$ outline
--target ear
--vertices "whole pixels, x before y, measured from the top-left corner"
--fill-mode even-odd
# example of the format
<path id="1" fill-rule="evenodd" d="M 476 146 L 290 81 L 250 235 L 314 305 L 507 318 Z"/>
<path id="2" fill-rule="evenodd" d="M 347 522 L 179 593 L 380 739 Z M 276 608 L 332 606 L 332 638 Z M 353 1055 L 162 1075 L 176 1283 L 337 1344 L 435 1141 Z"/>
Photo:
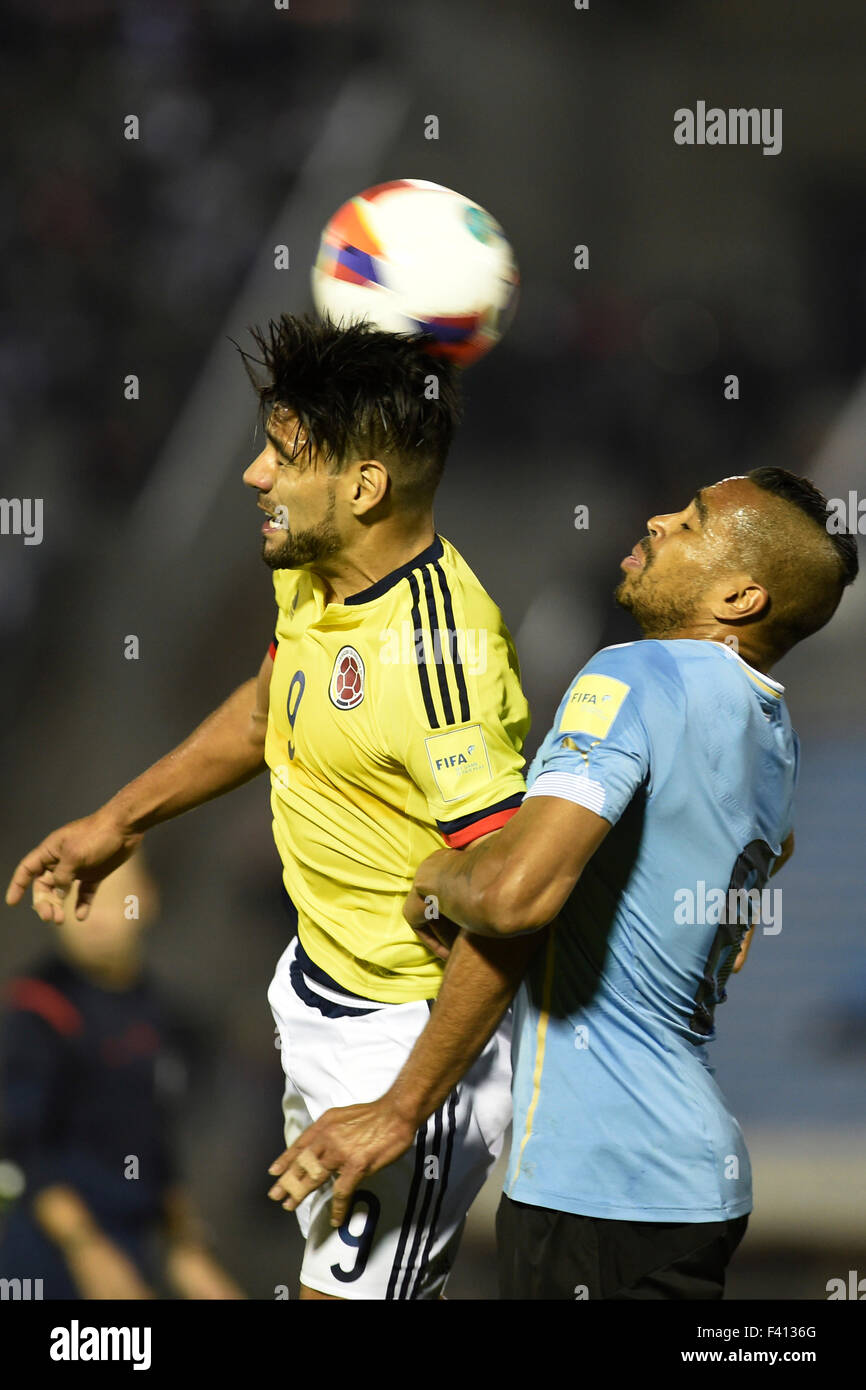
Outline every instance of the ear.
<path id="1" fill-rule="evenodd" d="M 384 500 L 388 492 L 390 484 L 390 477 L 386 467 L 380 460 L 373 459 L 355 462 L 351 472 L 349 501 L 356 516 L 368 512 Z"/>
<path id="2" fill-rule="evenodd" d="M 732 575 L 714 587 L 708 596 L 708 603 L 713 616 L 719 623 L 724 624 L 765 616 L 769 606 L 770 598 L 768 590 L 747 574 Z"/>

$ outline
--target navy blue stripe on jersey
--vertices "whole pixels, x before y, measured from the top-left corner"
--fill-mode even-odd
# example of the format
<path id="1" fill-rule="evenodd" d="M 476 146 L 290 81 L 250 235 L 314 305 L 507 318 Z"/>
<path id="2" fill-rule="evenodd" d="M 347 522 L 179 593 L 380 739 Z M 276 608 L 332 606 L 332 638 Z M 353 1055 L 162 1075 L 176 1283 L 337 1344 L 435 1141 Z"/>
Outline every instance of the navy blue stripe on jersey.
<path id="1" fill-rule="evenodd" d="M 444 835 L 452 835 L 470 826 L 479 820 L 506 810 L 517 809 L 522 803 L 524 795 L 521 791 L 495 804 L 447 822 L 436 821 L 437 829 Z"/>
<path id="2" fill-rule="evenodd" d="M 358 1017 L 378 1010 L 375 1008 L 356 1008 L 342 1005 L 315 993 L 306 984 L 300 964 L 296 958 L 290 963 L 290 977 L 292 986 L 303 1003 L 318 1010 L 324 1017 L 333 1018 Z"/>
<path id="3" fill-rule="evenodd" d="M 440 559 L 443 553 L 443 543 L 437 534 L 432 544 L 408 562 L 391 572 L 369 587 L 343 600 L 346 605 L 355 605 L 365 603 L 383 595 L 401 580 L 410 576 L 413 570 L 429 562 L 434 562 Z"/>
<path id="4" fill-rule="evenodd" d="M 433 658 L 435 665 L 446 726 L 455 723 L 454 715 L 445 667 L 439 643 L 440 632 L 433 591 L 431 573 L 428 566 L 422 570 L 430 634 L 433 650 Z"/>
<path id="5" fill-rule="evenodd" d="M 457 642 L 452 600 L 447 580 L 440 563 L 437 561 L 432 565 L 436 573 L 443 601 L 443 605 L 459 695 L 461 720 L 466 723 L 470 717 L 470 705 L 464 672 Z"/>
<path id="6" fill-rule="evenodd" d="M 397 1282 L 400 1274 L 403 1257 L 409 1234 L 412 1227 L 415 1207 L 424 1170 L 426 1139 L 428 1121 L 417 1131 L 415 1166 L 403 1222 L 386 1293 L 386 1300 L 395 1300 L 398 1296 L 396 1290 Z"/>
<path id="7" fill-rule="evenodd" d="M 430 727 L 435 729 L 440 727 L 432 697 L 427 667 L 423 655 L 415 646 L 415 658 L 421 686 L 422 696 Z M 413 603 L 411 616 L 413 625 L 413 631 L 416 636 L 421 630 L 420 599 L 420 592 L 416 576 L 411 572 L 408 577 Z"/>
<path id="8" fill-rule="evenodd" d="M 448 1131 L 444 1162 L 440 1176 L 437 1198 L 419 1271 L 411 1297 L 416 1298 L 419 1290 L 422 1286 L 429 1262 L 443 1199 L 447 1188 L 456 1126 L 456 1111 L 458 1100 L 458 1088 L 454 1087 L 448 1100 Z"/>
<path id="9" fill-rule="evenodd" d="M 435 1184 L 433 1178 L 425 1176 L 426 1187 L 401 1290 L 397 1297 L 401 1299 L 411 1299 L 413 1278 L 417 1284 L 418 1270 L 416 1266 L 424 1237 L 426 1223 L 433 1197 Z M 441 1105 L 434 1114 L 434 1135 L 430 1153 L 427 1157 L 435 1156 L 438 1169 L 443 1133 L 443 1108 Z M 438 1180 L 439 1173 L 435 1175 Z"/>
<path id="10" fill-rule="evenodd" d="M 363 1003 L 375 1004 L 376 1002 L 354 992 L 348 989 L 330 976 L 316 963 L 307 955 L 298 937 L 295 958 L 298 962 L 304 974 L 321 985 Z"/>

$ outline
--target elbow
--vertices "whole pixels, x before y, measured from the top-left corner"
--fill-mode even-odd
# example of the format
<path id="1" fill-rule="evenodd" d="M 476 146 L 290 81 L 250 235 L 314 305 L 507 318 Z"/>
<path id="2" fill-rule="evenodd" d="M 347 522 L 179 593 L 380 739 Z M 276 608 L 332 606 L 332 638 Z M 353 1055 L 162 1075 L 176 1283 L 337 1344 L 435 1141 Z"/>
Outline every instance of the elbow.
<path id="1" fill-rule="evenodd" d="M 532 886 L 524 881 L 521 874 L 503 872 L 479 894 L 478 913 L 479 924 L 487 934 L 499 937 L 505 937 L 541 930 L 556 916 L 561 904 L 551 902 L 547 893 L 536 891 Z"/>

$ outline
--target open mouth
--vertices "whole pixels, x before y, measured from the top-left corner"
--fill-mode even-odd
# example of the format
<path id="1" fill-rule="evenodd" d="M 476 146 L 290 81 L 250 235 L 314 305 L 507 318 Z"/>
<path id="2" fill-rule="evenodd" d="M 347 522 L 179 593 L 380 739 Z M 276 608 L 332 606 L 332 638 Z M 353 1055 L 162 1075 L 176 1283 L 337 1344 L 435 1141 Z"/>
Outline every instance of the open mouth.
<path id="1" fill-rule="evenodd" d="M 261 528 L 261 532 L 266 535 L 278 532 L 285 532 L 287 527 L 284 521 L 278 520 L 275 514 L 260 506 L 259 509 L 265 513 L 267 519 L 263 524 Z"/>
<path id="2" fill-rule="evenodd" d="M 638 570 L 644 568 L 646 561 L 646 555 L 639 541 L 634 547 L 631 553 L 622 560 L 621 564 L 621 568 Z"/>

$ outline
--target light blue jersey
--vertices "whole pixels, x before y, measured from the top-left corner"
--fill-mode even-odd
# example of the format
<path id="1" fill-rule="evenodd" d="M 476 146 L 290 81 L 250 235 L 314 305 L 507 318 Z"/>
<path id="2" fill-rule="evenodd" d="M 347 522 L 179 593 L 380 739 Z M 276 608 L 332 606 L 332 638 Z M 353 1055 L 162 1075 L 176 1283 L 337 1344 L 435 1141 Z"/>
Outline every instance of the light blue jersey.
<path id="1" fill-rule="evenodd" d="M 530 768 L 527 793 L 575 800 L 611 822 L 613 828 L 589 862 L 518 994 L 515 1021 L 514 1136 L 505 1193 L 519 1202 L 595 1217 L 666 1222 L 708 1222 L 735 1218 L 752 1210 L 751 1171 L 743 1136 L 706 1062 L 707 1043 L 713 1038 L 713 1015 L 759 895 L 752 893 L 750 914 L 736 890 L 761 889 L 790 830 L 799 750 L 780 685 L 750 667 L 725 645 L 699 640 L 641 641 L 602 650 L 584 667 L 562 701 L 554 724 Z M 778 931 L 777 895 L 766 887 L 761 899 L 763 930 Z"/>

